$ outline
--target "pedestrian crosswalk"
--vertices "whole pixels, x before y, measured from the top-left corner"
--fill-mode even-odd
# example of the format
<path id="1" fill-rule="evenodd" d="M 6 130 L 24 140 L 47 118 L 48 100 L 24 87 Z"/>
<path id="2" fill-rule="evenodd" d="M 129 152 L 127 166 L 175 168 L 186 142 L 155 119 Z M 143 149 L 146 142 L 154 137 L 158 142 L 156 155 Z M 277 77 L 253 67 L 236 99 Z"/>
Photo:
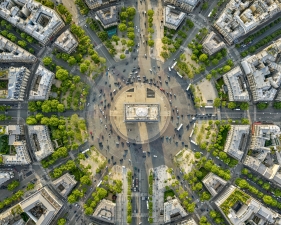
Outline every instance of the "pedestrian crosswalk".
<path id="1" fill-rule="evenodd" d="M 103 46 L 103 43 L 100 44 L 95 47 L 95 50 L 97 50 Z"/>

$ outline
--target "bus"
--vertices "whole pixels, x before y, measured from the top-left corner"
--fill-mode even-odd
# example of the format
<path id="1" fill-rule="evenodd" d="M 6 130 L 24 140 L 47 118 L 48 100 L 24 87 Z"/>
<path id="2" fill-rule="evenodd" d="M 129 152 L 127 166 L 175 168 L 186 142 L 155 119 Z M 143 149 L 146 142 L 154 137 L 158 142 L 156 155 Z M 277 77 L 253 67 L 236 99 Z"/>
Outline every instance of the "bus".
<path id="1" fill-rule="evenodd" d="M 171 70 L 172 69 L 176 66 L 177 62 L 177 61 L 171 66 Z"/>
<path id="2" fill-rule="evenodd" d="M 184 78 L 182 76 L 178 71 L 177 74 L 180 78 Z"/>
<path id="3" fill-rule="evenodd" d="M 177 129 L 178 132 L 182 127 L 184 125 L 181 123 Z"/>
<path id="4" fill-rule="evenodd" d="M 186 91 L 188 91 L 190 89 L 191 83 L 190 83 L 187 88 Z"/>

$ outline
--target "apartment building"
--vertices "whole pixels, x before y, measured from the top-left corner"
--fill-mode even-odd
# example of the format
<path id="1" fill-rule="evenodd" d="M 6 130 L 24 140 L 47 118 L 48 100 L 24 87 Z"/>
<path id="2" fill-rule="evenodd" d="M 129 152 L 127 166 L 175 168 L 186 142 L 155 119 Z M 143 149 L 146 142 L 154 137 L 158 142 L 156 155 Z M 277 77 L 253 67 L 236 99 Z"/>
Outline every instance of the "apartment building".
<path id="1" fill-rule="evenodd" d="M 224 148 L 224 152 L 225 152 L 234 158 L 240 161 L 241 161 L 242 158 L 245 152 L 246 151 L 248 138 L 250 134 L 250 125 L 231 125 L 230 129 L 227 136 L 226 142 Z"/>
<path id="2" fill-rule="evenodd" d="M 249 93 L 248 92 L 245 79 L 244 80 L 244 75 L 240 67 L 238 66 L 237 66 L 225 74 L 223 76 L 223 80 L 225 84 L 227 87 L 227 91 L 229 99 L 229 101 L 243 102 L 247 102 L 250 101 Z"/>
<path id="3" fill-rule="evenodd" d="M 231 185 L 222 193 L 220 195 L 215 202 L 215 203 L 229 224 L 237 225 L 248 224 L 256 224 L 263 225 L 270 224 L 281 225 L 281 216 L 276 212 L 265 206 L 260 202 L 254 198 L 250 196 L 235 186 Z"/>
<path id="4" fill-rule="evenodd" d="M 66 173 L 60 177 L 52 182 L 54 187 L 55 187 L 58 192 L 61 195 L 65 198 L 67 197 L 69 193 L 70 193 L 77 183 L 77 182 L 74 178 L 74 176 L 69 174 L 70 173 Z"/>
<path id="5" fill-rule="evenodd" d="M 247 78 L 253 99 L 254 102 L 266 101 L 272 101 L 277 93 L 277 89 L 279 88 L 281 81 L 281 65 L 279 61 L 279 54 L 281 51 L 281 39 L 278 40 L 260 52 L 252 56 L 248 56 L 241 61 L 241 65 Z"/>
<path id="6" fill-rule="evenodd" d="M 230 45 L 235 42 L 241 37 L 246 34 L 258 27 L 270 19 L 275 15 L 281 10 L 281 5 L 279 0 L 255 0 L 251 1 L 237 0 L 230 0 L 221 14 L 214 24 L 214 27 L 219 31 L 226 41 Z"/>
<path id="7" fill-rule="evenodd" d="M 210 172 L 210 173 L 207 174 L 202 181 L 205 186 L 210 193 L 213 197 L 217 195 L 223 188 L 227 183 L 228 182 L 218 176 Z"/>
<path id="8" fill-rule="evenodd" d="M 269 180 L 276 181 L 277 185 L 281 186 L 281 174 L 279 171 L 281 165 L 274 163 L 274 154 L 276 154 L 276 157 L 280 157 L 279 152 L 271 153 L 271 148 L 275 148 L 280 145 L 279 137 L 281 133 L 280 128 L 276 125 L 256 123 L 252 127 L 252 135 L 251 142 L 248 153 L 244 161 L 244 165 L 255 171 L 260 174 L 265 178 Z"/>
<path id="9" fill-rule="evenodd" d="M 203 48 L 203 51 L 209 55 L 212 55 L 217 52 L 223 48 L 227 47 L 226 46 L 224 42 L 220 40 L 218 36 L 212 31 L 206 36 L 202 44 Z"/>
<path id="10" fill-rule="evenodd" d="M 44 67 L 40 65 L 39 65 L 35 73 L 34 77 L 32 81 L 32 84 L 29 95 L 29 100 L 48 100 L 52 84 L 53 81 L 55 77 L 55 74 L 48 70 Z"/>
<path id="11" fill-rule="evenodd" d="M 33 55 L 27 51 L 20 47 L 4 37 L 0 35 L 0 62 L 5 63 L 19 62 L 26 63 L 33 63 L 37 61 L 37 58 Z"/>
<path id="12" fill-rule="evenodd" d="M 117 6 L 110 6 L 112 7 L 105 8 L 100 10 L 96 12 L 95 18 L 100 21 L 102 26 L 106 29 L 113 26 L 117 26 L 118 24 L 118 10 Z"/>
<path id="13" fill-rule="evenodd" d="M 3 127 L 0 129 L 4 129 L 5 135 L 9 136 L 8 137 L 8 144 L 10 147 L 10 154 L 2 155 L 3 159 L 3 164 L 6 165 L 23 165 L 30 164 L 31 160 L 26 147 L 26 142 L 24 134 L 24 130 L 23 125 L 11 125 Z"/>
<path id="14" fill-rule="evenodd" d="M 73 34 L 68 30 L 67 30 L 61 34 L 56 40 L 54 43 L 55 46 L 59 49 L 69 54 L 70 54 L 75 50 L 78 45 L 78 43 Z"/>
<path id="15" fill-rule="evenodd" d="M 180 8 L 185 11 L 190 12 L 192 12 L 196 6 L 199 2 L 199 0 L 164 0 L 165 5 L 166 4 L 170 4 Z"/>
<path id="16" fill-rule="evenodd" d="M 44 45 L 48 43 L 65 25 L 63 21 L 58 14 L 54 10 L 49 8 L 34 0 L 3 0 L 0 5 L 0 17 L 6 20 L 16 27 L 22 30 L 37 40 Z"/>
<path id="17" fill-rule="evenodd" d="M 119 1 L 121 0 L 85 0 L 85 1 L 87 5 L 90 9 L 96 9 L 100 7 L 106 7 L 106 6 L 114 3 Z"/>
<path id="18" fill-rule="evenodd" d="M 186 16 L 186 13 L 173 9 L 173 7 L 169 6 L 164 7 L 163 11 L 164 19 L 164 26 L 171 29 L 176 30 L 177 30 L 184 20 Z"/>
<path id="19" fill-rule="evenodd" d="M 28 132 L 31 145 L 33 151 L 37 160 L 40 161 L 54 152 L 54 150 L 51 139 L 50 138 L 48 127 L 44 125 L 29 125 L 28 128 Z"/>

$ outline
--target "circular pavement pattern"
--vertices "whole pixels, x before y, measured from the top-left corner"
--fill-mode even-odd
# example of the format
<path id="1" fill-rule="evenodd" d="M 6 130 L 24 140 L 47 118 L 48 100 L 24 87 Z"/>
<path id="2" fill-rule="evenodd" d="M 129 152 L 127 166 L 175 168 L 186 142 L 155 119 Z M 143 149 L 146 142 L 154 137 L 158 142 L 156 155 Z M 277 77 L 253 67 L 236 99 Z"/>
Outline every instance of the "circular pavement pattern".
<path id="1" fill-rule="evenodd" d="M 170 104 L 167 98 L 163 92 L 156 87 L 148 84 L 142 83 L 137 83 L 132 86 L 127 86 L 120 90 L 116 95 L 111 105 L 110 112 L 110 121 L 114 129 L 120 137 L 129 142 L 140 144 L 148 143 L 153 141 L 160 137 L 164 132 L 168 126 L 171 118 L 171 109 Z M 143 120 L 148 116 L 157 110 L 153 110 L 146 108 L 146 104 L 159 104 L 158 121 L 156 122 L 125 122 L 125 104 L 140 104 L 144 106 L 135 109 L 135 116 L 142 117 Z M 128 109 L 129 113 L 134 112 L 134 110 L 129 110 Z M 134 115 L 133 113 L 129 115 Z"/>

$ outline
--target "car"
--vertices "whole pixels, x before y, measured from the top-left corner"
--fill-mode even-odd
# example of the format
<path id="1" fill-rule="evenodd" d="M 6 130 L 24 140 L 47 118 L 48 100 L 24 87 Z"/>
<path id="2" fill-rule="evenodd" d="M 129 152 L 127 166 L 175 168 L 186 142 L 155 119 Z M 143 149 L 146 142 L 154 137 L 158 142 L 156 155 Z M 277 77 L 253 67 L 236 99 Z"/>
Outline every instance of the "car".
<path id="1" fill-rule="evenodd" d="M 125 69 L 122 71 L 125 72 L 127 70 Z"/>
<path id="2" fill-rule="evenodd" d="M 87 25 L 85 24 L 86 29 L 87 27 Z"/>
<path id="3" fill-rule="evenodd" d="M 126 62 L 126 65 L 128 65 L 128 62 Z"/>
<path id="4" fill-rule="evenodd" d="M 156 158 L 158 156 L 154 155 L 152 156 Z"/>

